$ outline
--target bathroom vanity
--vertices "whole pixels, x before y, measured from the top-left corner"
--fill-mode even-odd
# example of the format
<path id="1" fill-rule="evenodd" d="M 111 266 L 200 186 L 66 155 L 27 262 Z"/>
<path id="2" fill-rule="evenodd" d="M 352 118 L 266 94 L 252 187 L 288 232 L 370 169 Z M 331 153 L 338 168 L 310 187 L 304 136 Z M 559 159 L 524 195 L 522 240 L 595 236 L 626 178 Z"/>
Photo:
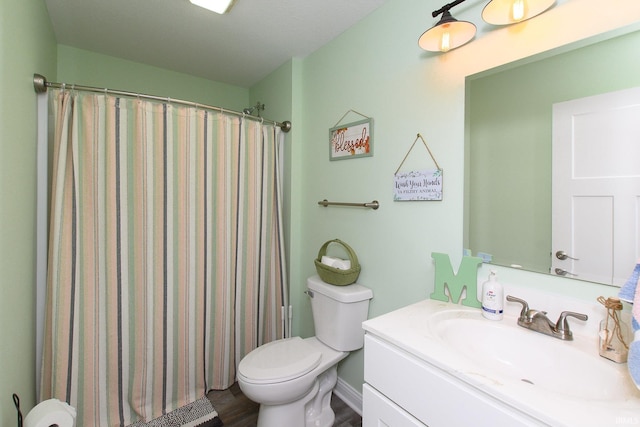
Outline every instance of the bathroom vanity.
<path id="1" fill-rule="evenodd" d="M 590 318 L 589 322 L 572 321 L 574 340 L 565 341 L 525 329 L 517 325 L 518 304 L 510 304 L 502 322 L 482 318 L 480 310 L 433 300 L 425 300 L 365 322 L 365 384 L 363 388 L 363 427 L 391 426 L 395 427 L 424 426 L 434 427 L 479 426 L 611 426 L 640 424 L 640 393 L 629 377 L 626 364 L 617 364 L 598 356 L 597 340 L 598 306 L 566 307 L 586 311 Z"/>

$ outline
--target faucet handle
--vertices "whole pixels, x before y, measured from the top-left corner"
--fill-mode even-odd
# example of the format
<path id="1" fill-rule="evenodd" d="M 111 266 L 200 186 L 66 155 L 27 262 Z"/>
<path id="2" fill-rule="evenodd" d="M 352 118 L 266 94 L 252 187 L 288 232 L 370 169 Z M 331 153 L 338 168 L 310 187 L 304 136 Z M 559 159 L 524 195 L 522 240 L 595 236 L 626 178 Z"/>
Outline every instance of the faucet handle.
<path id="1" fill-rule="evenodd" d="M 512 302 L 517 302 L 523 305 L 520 315 L 520 318 L 523 319 L 527 318 L 527 317 L 529 313 L 529 308 L 528 303 L 524 300 L 510 295 L 506 295 L 506 300 Z"/>
<path id="2" fill-rule="evenodd" d="M 584 314 L 569 311 L 565 311 L 561 313 L 559 318 L 556 324 L 556 331 L 560 334 L 565 336 L 567 340 L 572 339 L 572 333 L 570 330 L 569 324 L 566 317 L 574 317 L 580 320 L 584 321 L 588 320 L 588 316 Z"/>

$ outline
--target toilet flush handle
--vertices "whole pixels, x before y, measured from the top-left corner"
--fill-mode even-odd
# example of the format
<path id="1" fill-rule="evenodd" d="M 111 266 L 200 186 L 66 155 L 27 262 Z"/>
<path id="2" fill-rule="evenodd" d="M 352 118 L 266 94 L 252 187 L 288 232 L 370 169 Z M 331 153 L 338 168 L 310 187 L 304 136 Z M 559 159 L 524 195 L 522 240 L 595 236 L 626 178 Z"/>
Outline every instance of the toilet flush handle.
<path id="1" fill-rule="evenodd" d="M 314 292 L 308 289 L 304 293 L 308 295 L 310 298 L 314 298 Z"/>

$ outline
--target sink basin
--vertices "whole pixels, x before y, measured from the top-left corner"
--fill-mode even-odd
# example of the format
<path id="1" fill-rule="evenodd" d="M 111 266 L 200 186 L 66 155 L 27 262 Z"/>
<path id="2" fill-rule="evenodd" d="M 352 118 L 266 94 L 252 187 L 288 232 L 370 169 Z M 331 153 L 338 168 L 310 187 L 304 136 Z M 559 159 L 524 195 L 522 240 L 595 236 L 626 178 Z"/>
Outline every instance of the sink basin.
<path id="1" fill-rule="evenodd" d="M 431 315 L 428 322 L 431 333 L 441 344 L 448 347 L 458 355 L 468 359 L 467 374 L 488 377 L 495 381 L 519 381 L 532 387 L 543 388 L 545 392 L 561 394 L 569 397 L 594 401 L 607 401 L 623 399 L 634 391 L 629 386 L 628 374 L 616 364 L 602 358 L 598 355 L 596 339 L 578 336 L 572 341 L 564 341 L 519 327 L 516 318 L 506 317 L 500 322 L 485 319 L 478 310 L 452 309 L 436 312 Z"/>

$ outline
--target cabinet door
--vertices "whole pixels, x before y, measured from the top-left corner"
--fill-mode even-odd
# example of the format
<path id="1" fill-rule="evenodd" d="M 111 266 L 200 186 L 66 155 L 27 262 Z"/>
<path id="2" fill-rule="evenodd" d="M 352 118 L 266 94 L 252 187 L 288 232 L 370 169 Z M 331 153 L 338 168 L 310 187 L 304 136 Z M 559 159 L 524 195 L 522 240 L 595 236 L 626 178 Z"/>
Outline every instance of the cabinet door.
<path id="1" fill-rule="evenodd" d="M 368 384 L 364 384 L 363 389 L 363 427 L 427 427 L 385 397 Z"/>
<path id="2" fill-rule="evenodd" d="M 457 427 L 478 426 L 478 420 L 482 420 L 482 425 L 490 426 L 529 427 L 544 425 L 541 421 L 504 403 L 493 396 L 461 381 L 449 372 L 438 368 L 371 334 L 365 334 L 365 382 L 421 422 L 432 427 Z"/>

